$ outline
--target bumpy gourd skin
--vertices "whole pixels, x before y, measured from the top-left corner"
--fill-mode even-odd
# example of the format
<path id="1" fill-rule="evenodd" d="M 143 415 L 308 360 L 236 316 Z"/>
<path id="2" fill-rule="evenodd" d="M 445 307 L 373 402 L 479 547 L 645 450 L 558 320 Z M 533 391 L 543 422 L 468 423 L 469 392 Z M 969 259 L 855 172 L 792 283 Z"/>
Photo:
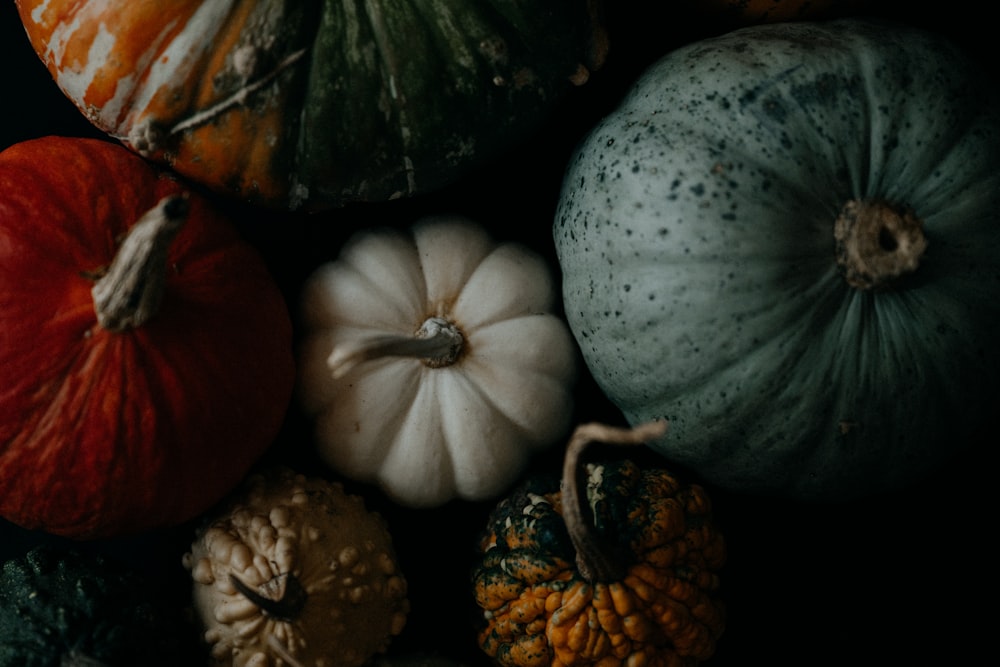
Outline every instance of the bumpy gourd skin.
<path id="1" fill-rule="evenodd" d="M 156 601 L 154 588 L 138 574 L 104 557 L 48 546 L 39 546 L 20 558 L 7 561 L 0 572 L 0 667 L 174 667 L 191 662 L 197 652 L 186 643 L 182 623 L 167 612 L 168 606 Z"/>
<path id="2" fill-rule="evenodd" d="M 403 630 L 409 610 L 406 581 L 398 566 L 387 526 L 381 516 L 367 510 L 361 497 L 345 493 L 341 485 L 319 478 L 308 478 L 285 468 L 250 476 L 224 509 L 202 526 L 182 563 L 192 572 L 194 609 L 201 623 L 214 665 L 237 667 L 275 667 L 292 664 L 304 667 L 357 667 L 386 650 L 391 640 Z"/>
<path id="3" fill-rule="evenodd" d="M 484 613 L 479 638 L 482 649 L 504 667 L 547 667 L 638 664 L 666 667 L 697 664 L 712 655 L 725 623 L 725 609 L 718 597 L 719 572 L 725 561 L 725 541 L 713 522 L 710 501 L 699 486 L 684 485 L 663 470 L 643 469 L 629 461 L 589 466 L 588 499 L 595 513 L 596 532 L 602 539 L 612 541 L 626 566 L 625 575 L 616 581 L 586 581 L 575 567 L 575 552 L 566 528 L 558 479 L 540 477 L 528 481 L 494 508 L 480 543 L 482 558 L 474 570 L 473 581 L 476 601 Z"/>

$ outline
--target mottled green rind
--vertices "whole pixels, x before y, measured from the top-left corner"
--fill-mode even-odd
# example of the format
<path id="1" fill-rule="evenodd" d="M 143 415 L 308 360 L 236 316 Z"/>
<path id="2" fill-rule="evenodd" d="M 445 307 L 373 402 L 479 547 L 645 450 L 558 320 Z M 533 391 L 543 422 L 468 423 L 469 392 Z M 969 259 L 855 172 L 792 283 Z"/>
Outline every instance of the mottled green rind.
<path id="1" fill-rule="evenodd" d="M 752 27 L 680 48 L 649 68 L 618 110 L 593 129 L 569 163 L 554 226 L 568 321 L 596 382 L 633 424 L 664 416 L 671 422 L 667 435 L 651 445 L 670 460 L 695 469 L 711 482 L 733 490 L 819 500 L 842 500 L 897 488 L 923 478 L 964 444 L 997 405 L 1000 392 L 1000 119 L 994 82 L 943 38 L 893 25 L 844 20 L 815 25 L 794 23 Z M 844 203 L 853 198 L 879 198 L 911 205 L 924 221 L 930 246 L 918 273 L 896 290 L 865 294 L 845 285 L 834 263 L 832 224 Z"/>
<path id="2" fill-rule="evenodd" d="M 570 78 L 589 59 L 593 25 L 583 0 L 549 0 L 545 2 L 438 0 L 418 3 L 339 0 L 323 2 L 310 52 L 296 152 L 288 168 L 298 187 L 298 196 L 307 196 L 310 209 L 352 201 L 377 201 L 434 190 L 458 179 L 461 175 L 506 151 L 540 125 L 557 101 L 573 87 Z"/>
<path id="3" fill-rule="evenodd" d="M 474 572 L 474 578 L 485 581 L 494 580 L 508 581 L 510 585 L 529 586 L 540 582 L 530 578 L 520 579 L 518 563 L 544 564 L 554 570 L 575 568 L 576 551 L 569 535 L 563 515 L 550 501 L 561 493 L 560 479 L 554 474 L 540 474 L 529 477 L 496 505 L 488 518 L 484 535 L 497 535 L 496 546 L 485 552 Z M 662 501 L 655 490 L 657 476 L 667 474 L 657 469 L 644 469 L 632 461 L 595 462 L 600 474 L 592 477 L 600 481 L 590 484 L 586 490 L 593 515 L 594 534 L 598 541 L 619 555 L 623 566 L 631 566 L 637 558 L 632 549 L 639 534 L 659 519 L 649 508 Z M 509 544 L 508 537 L 516 540 L 517 544 Z"/>
<path id="4" fill-rule="evenodd" d="M 175 667 L 183 662 L 181 648 L 185 643 L 179 632 L 180 624 L 172 622 L 165 610 L 149 597 L 153 592 L 139 575 L 110 560 L 95 555 L 40 545 L 21 558 L 6 561 L 0 571 L 0 667 Z M 68 660 L 69 655 L 76 656 L 76 662 Z"/>

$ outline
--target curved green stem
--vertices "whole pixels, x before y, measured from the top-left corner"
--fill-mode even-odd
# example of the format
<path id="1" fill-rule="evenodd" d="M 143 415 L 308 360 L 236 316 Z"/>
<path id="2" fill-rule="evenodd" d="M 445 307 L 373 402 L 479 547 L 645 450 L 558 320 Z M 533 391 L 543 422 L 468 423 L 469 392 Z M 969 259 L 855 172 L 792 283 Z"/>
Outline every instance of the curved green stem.
<path id="1" fill-rule="evenodd" d="M 577 570 L 584 579 L 592 583 L 618 581 L 624 576 L 626 567 L 609 547 L 600 541 L 594 533 L 595 518 L 586 492 L 588 475 L 586 466 L 581 463 L 581 456 L 589 445 L 596 442 L 612 445 L 632 446 L 639 445 L 662 436 L 666 431 L 668 422 L 661 420 L 646 423 L 630 428 L 623 428 L 594 423 L 580 425 L 571 436 L 565 455 L 562 476 L 563 517 L 576 553 Z"/>

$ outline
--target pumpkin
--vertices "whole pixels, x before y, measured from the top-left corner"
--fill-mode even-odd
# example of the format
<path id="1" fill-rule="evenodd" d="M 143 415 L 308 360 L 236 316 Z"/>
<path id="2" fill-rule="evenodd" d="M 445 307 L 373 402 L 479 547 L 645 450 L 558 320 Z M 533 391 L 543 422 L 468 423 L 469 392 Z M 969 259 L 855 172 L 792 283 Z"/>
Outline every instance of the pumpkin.
<path id="1" fill-rule="evenodd" d="M 404 629 L 409 606 L 406 581 L 398 565 L 386 521 L 378 514 L 367 510 L 361 497 L 346 493 L 341 484 L 282 468 L 253 473 L 219 511 L 207 518 L 182 561 L 192 575 L 194 612 L 203 626 L 214 664 L 241 667 L 356 667 L 387 650 L 390 640 Z"/>
<path id="2" fill-rule="evenodd" d="M 107 556 L 43 543 L 21 556 L 6 561 L 0 571 L 0 667 L 134 667 L 138 665 L 173 667 L 192 658 L 186 654 L 187 643 L 182 640 L 185 628 L 178 614 L 156 597 L 159 593 L 146 577 Z"/>
<path id="3" fill-rule="evenodd" d="M 974 436 L 1000 395 L 1000 264 L 1000 121 L 994 83 L 961 49 L 938 35 L 894 23 L 844 19 L 822 23 L 793 23 L 748 27 L 676 49 L 647 70 L 622 103 L 581 142 L 567 168 L 553 229 L 568 321 L 595 381 L 632 423 L 667 417 L 672 429 L 650 446 L 713 483 L 740 492 L 835 502 L 916 484 Z"/>
<path id="4" fill-rule="evenodd" d="M 117 144 L 96 139 L 46 137 L 17 144 L 0 153 L 0 516 L 24 527 L 81 539 L 114 536 L 182 523 L 204 511 L 235 486 L 280 430 L 292 395 L 295 374 L 290 317 L 283 296 L 260 255 L 210 203 Z"/>
<path id="5" fill-rule="evenodd" d="M 333 469 L 353 480 L 377 484 L 397 503 L 413 507 L 432 507 L 453 499 L 480 500 L 497 497 L 515 480 L 534 456 L 568 432 L 578 360 L 576 348 L 565 321 L 554 311 L 559 296 L 549 266 L 539 254 L 520 244 L 494 240 L 484 227 L 468 218 L 433 216 L 417 221 L 410 230 L 364 228 L 347 241 L 337 258 L 319 266 L 306 282 L 301 299 L 304 338 L 300 354 L 300 399 L 305 412 L 314 420 L 318 452 Z"/>
<path id="6" fill-rule="evenodd" d="M 147 157 L 170 165 L 179 173 L 224 192 L 256 202 L 295 208 L 326 208 L 350 201 L 371 201 L 411 195 L 440 187 L 529 135 L 561 98 L 602 62 L 606 48 L 598 0 L 475 1 L 443 0 L 418 5 L 396 1 L 278 2 L 274 1 L 138 3 L 128 0 L 16 0 L 19 13 L 31 43 L 61 89 L 95 126 Z"/>
<path id="7" fill-rule="evenodd" d="M 666 422 L 652 422 L 627 429 L 592 423 L 577 427 L 566 449 L 561 484 L 558 477 L 538 475 L 530 478 L 494 507 L 479 544 L 480 556 L 473 568 L 473 596 L 483 615 L 479 639 L 482 650 L 500 665 L 507 667 L 548 667 L 642 665 L 652 667 L 695 665 L 712 656 L 725 624 L 725 607 L 719 596 L 719 572 L 726 560 L 725 540 L 715 524 L 710 500 L 702 487 L 684 483 L 664 468 L 641 466 L 630 459 L 609 459 L 607 455 L 588 462 L 582 456 L 591 445 L 635 446 L 664 433 Z"/>

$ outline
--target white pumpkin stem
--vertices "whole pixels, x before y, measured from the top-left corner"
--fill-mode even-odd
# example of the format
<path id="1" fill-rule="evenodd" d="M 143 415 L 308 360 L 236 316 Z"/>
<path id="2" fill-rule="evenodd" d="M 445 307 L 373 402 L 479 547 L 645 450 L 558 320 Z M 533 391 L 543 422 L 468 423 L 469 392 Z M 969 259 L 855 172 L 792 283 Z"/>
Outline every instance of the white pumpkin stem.
<path id="1" fill-rule="evenodd" d="M 598 423 L 589 423 L 578 426 L 573 433 L 567 446 L 562 475 L 563 518 L 575 549 L 577 570 L 584 579 L 591 583 L 618 581 L 624 576 L 625 566 L 614 551 L 608 548 L 594 534 L 595 519 L 586 490 L 588 473 L 586 466 L 581 464 L 581 455 L 592 442 L 619 446 L 633 446 L 642 444 L 660 437 L 666 432 L 667 423 L 664 419 L 641 424 L 631 428 L 616 427 Z"/>
<path id="2" fill-rule="evenodd" d="M 328 359 L 327 363 L 335 378 L 341 377 L 359 364 L 370 360 L 393 356 L 420 359 L 427 367 L 438 368 L 448 366 L 456 362 L 461 356 L 465 346 L 464 336 L 454 324 L 441 317 L 429 317 L 412 336 L 396 335 L 375 336 L 359 341 L 349 341 L 335 347 Z"/>
<path id="3" fill-rule="evenodd" d="M 130 229 L 110 265 L 91 289 L 98 322 L 102 328 L 115 332 L 141 326 L 158 311 L 166 286 L 168 254 L 169 247 L 187 218 L 189 204 L 186 195 L 173 195 L 161 199 L 155 207 L 143 215 Z"/>
<path id="4" fill-rule="evenodd" d="M 901 277 L 916 270 L 928 245 L 922 222 L 910 208 L 893 206 L 883 201 L 851 201 L 846 204 L 835 222 L 834 231 L 836 246 L 836 258 L 846 281 L 853 287 L 864 290 L 889 286 Z"/>

